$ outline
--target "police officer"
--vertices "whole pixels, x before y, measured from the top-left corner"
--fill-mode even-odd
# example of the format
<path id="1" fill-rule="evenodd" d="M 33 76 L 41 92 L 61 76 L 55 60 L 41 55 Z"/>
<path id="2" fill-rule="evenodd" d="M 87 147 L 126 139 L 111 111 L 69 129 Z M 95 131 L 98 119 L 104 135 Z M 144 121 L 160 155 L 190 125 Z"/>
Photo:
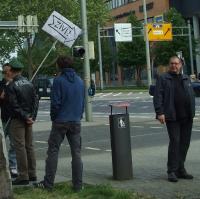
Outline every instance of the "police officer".
<path id="1" fill-rule="evenodd" d="M 10 129 L 12 133 L 12 137 L 13 139 L 16 152 L 17 165 L 18 169 L 18 177 L 11 183 L 14 185 L 25 185 L 29 184 L 29 181 L 36 181 L 36 162 L 34 150 L 33 146 L 32 131 L 32 125 L 36 117 L 37 109 L 37 98 L 35 94 L 34 88 L 31 82 L 30 82 L 24 77 L 21 74 L 23 66 L 16 58 L 13 58 L 10 63 L 11 68 L 8 72 L 9 77 L 13 80 L 10 84 L 8 88 L 8 92 L 9 104 L 12 110 L 11 115 L 11 120 Z"/>

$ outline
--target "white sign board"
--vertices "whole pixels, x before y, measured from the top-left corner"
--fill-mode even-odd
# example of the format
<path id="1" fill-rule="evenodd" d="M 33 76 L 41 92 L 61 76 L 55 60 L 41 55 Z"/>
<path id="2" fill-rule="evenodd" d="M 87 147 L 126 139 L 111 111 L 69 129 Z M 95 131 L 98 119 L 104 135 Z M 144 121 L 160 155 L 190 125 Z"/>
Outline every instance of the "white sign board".
<path id="1" fill-rule="evenodd" d="M 114 24 L 115 37 L 115 41 L 118 42 L 132 42 L 132 24 L 130 23 L 118 23 Z"/>
<path id="2" fill-rule="evenodd" d="M 45 24 L 42 29 L 64 44 L 65 45 L 69 47 L 72 47 L 73 44 L 77 38 L 81 33 L 82 32 L 81 29 L 74 24 L 70 21 L 58 13 L 59 12 L 54 11 L 50 16 Z"/>

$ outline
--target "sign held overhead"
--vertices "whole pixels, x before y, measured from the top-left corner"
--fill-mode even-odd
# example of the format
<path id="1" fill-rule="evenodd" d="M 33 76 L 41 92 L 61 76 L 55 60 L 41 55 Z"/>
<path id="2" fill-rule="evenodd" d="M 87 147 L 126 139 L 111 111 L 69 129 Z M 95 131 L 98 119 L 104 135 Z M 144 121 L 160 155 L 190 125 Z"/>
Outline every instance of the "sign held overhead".
<path id="1" fill-rule="evenodd" d="M 117 23 L 115 24 L 114 24 L 115 40 L 117 42 L 132 42 L 132 24 L 130 23 Z"/>
<path id="2" fill-rule="evenodd" d="M 82 32 L 81 29 L 56 11 L 53 11 L 53 12 L 50 16 L 45 24 L 42 29 L 58 40 L 65 45 L 69 47 L 72 47 L 73 44 L 77 38 L 81 33 Z"/>

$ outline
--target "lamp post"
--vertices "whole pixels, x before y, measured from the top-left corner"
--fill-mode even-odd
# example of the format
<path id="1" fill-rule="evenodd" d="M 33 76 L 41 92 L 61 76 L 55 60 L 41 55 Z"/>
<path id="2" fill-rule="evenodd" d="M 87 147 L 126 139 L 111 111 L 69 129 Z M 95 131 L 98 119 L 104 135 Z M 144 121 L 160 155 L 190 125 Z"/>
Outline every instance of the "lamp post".
<path id="1" fill-rule="evenodd" d="M 85 49 L 84 66 L 84 74 L 85 92 L 85 113 L 86 121 L 92 121 L 92 111 L 91 98 L 88 94 L 88 89 L 90 85 L 90 66 L 89 59 L 88 42 L 88 36 L 87 19 L 86 2 L 86 0 L 81 0 L 81 16 L 82 22 L 83 40 L 83 45 Z"/>
<path id="2" fill-rule="evenodd" d="M 148 85 L 149 87 L 152 83 L 151 74 L 151 69 L 150 56 L 149 43 L 147 29 L 147 17 L 146 4 L 146 0 L 143 0 L 143 4 L 144 20 L 144 28 L 145 36 L 146 40 L 145 38 L 146 48 L 146 53 L 147 67 L 147 71 Z"/>

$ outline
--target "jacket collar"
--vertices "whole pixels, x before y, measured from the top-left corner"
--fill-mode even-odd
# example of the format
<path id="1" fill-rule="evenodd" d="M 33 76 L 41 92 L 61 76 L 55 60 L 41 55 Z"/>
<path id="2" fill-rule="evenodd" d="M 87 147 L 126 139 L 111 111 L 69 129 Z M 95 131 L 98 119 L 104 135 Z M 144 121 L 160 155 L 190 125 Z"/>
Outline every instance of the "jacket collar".
<path id="1" fill-rule="evenodd" d="M 181 75 L 183 80 L 186 80 L 190 78 L 187 76 L 187 75 L 183 74 Z M 166 78 L 171 79 L 172 79 L 172 75 L 168 72 L 166 74 Z"/>

